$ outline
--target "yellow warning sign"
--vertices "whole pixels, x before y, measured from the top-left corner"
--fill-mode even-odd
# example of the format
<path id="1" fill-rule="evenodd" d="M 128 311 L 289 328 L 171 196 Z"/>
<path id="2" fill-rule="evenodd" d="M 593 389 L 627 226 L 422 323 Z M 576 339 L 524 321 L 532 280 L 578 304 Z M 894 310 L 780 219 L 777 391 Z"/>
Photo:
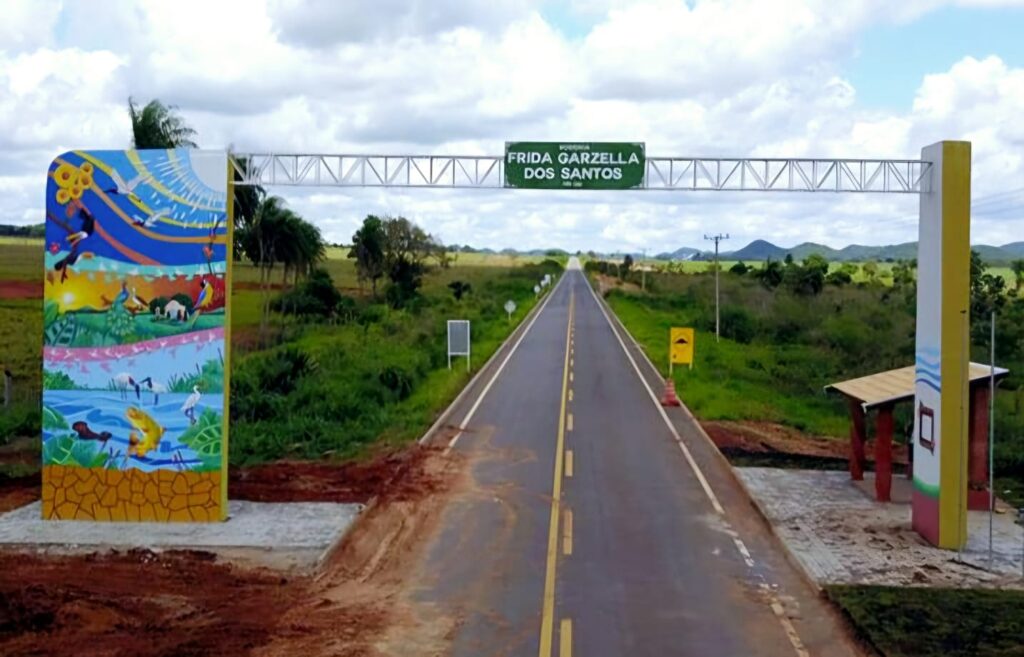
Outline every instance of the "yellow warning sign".
<path id="1" fill-rule="evenodd" d="M 694 357 L 694 328 L 672 327 L 670 330 L 670 364 L 689 364 L 692 368 Z"/>

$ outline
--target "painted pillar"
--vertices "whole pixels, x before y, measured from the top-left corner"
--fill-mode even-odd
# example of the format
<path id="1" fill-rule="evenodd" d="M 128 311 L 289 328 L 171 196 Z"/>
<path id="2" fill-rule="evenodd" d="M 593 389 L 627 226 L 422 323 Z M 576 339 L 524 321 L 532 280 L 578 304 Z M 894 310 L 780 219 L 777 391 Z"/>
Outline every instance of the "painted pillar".
<path id="1" fill-rule="evenodd" d="M 42 517 L 47 520 L 209 522 L 227 519 L 227 455 L 231 225 L 226 152 L 176 149 L 172 150 L 72 151 L 57 157 L 49 167 L 45 195 L 46 241 L 43 316 Z"/>
<path id="2" fill-rule="evenodd" d="M 987 510 L 990 505 L 988 476 L 989 460 L 988 454 L 989 390 L 987 382 L 971 387 L 969 454 L 969 473 L 968 506 L 969 510 Z"/>
<path id="3" fill-rule="evenodd" d="M 892 405 L 884 405 L 879 408 L 877 414 L 877 428 L 875 446 L 875 480 L 876 500 L 882 502 L 891 502 L 891 496 L 893 451 L 892 444 L 894 422 Z"/>
<path id="4" fill-rule="evenodd" d="M 929 542 L 945 549 L 960 549 L 966 542 L 968 379 L 970 244 L 970 204 L 971 146 L 969 142 L 945 141 L 922 148 L 922 159 L 932 163 L 931 185 L 920 197 L 914 427 L 914 486 L 912 508 L 912 526 Z"/>
<path id="5" fill-rule="evenodd" d="M 851 428 L 850 432 L 851 440 L 850 467 L 851 479 L 857 481 L 863 480 L 864 476 L 866 432 L 865 415 L 861 402 L 850 398 L 849 403 L 851 418 Z"/>

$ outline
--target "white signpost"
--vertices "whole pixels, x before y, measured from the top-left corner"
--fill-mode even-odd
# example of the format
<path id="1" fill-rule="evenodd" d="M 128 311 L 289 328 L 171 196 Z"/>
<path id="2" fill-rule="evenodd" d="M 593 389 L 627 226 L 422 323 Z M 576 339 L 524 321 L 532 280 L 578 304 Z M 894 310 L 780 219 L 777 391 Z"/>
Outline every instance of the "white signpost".
<path id="1" fill-rule="evenodd" d="M 516 309 L 516 305 L 514 301 L 508 300 L 504 305 L 504 309 L 508 316 L 508 321 L 511 322 L 511 315 Z"/>
<path id="2" fill-rule="evenodd" d="M 470 322 L 467 320 L 448 320 L 447 325 L 447 346 L 448 368 L 451 370 L 452 356 L 466 356 L 467 371 L 470 371 L 471 344 L 470 333 Z"/>
<path id="3" fill-rule="evenodd" d="M 534 293 L 535 291 L 535 296 L 540 294 L 540 289 L 541 289 L 539 285 L 535 285 L 533 289 Z"/>

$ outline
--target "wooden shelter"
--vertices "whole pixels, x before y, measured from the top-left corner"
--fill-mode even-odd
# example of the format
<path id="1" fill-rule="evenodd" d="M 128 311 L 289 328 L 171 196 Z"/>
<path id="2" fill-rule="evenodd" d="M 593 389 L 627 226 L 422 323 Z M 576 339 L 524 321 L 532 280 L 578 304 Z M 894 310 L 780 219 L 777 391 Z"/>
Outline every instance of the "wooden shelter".
<path id="1" fill-rule="evenodd" d="M 908 366 L 825 386 L 826 391 L 837 391 L 847 398 L 851 416 L 851 432 L 850 471 L 852 480 L 862 480 L 864 476 L 867 414 L 876 410 L 875 470 L 876 500 L 886 502 L 891 500 L 892 470 L 893 409 L 897 403 L 913 400 L 915 395 L 915 366 Z M 989 389 L 991 369 L 988 365 L 970 363 L 970 380 L 968 470 L 968 509 L 987 509 L 989 504 L 988 459 Z M 997 381 L 1008 374 L 1008 369 L 995 367 Z"/>

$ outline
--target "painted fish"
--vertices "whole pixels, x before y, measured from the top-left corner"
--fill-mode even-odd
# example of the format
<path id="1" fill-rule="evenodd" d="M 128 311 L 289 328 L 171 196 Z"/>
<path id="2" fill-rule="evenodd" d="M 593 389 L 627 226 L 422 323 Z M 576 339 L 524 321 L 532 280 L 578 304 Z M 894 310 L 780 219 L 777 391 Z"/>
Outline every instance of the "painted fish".
<path id="1" fill-rule="evenodd" d="M 133 428 L 129 436 L 129 447 L 127 453 L 141 458 L 157 447 L 165 431 L 151 416 L 137 407 L 131 406 L 125 411 L 125 416 Z"/>

